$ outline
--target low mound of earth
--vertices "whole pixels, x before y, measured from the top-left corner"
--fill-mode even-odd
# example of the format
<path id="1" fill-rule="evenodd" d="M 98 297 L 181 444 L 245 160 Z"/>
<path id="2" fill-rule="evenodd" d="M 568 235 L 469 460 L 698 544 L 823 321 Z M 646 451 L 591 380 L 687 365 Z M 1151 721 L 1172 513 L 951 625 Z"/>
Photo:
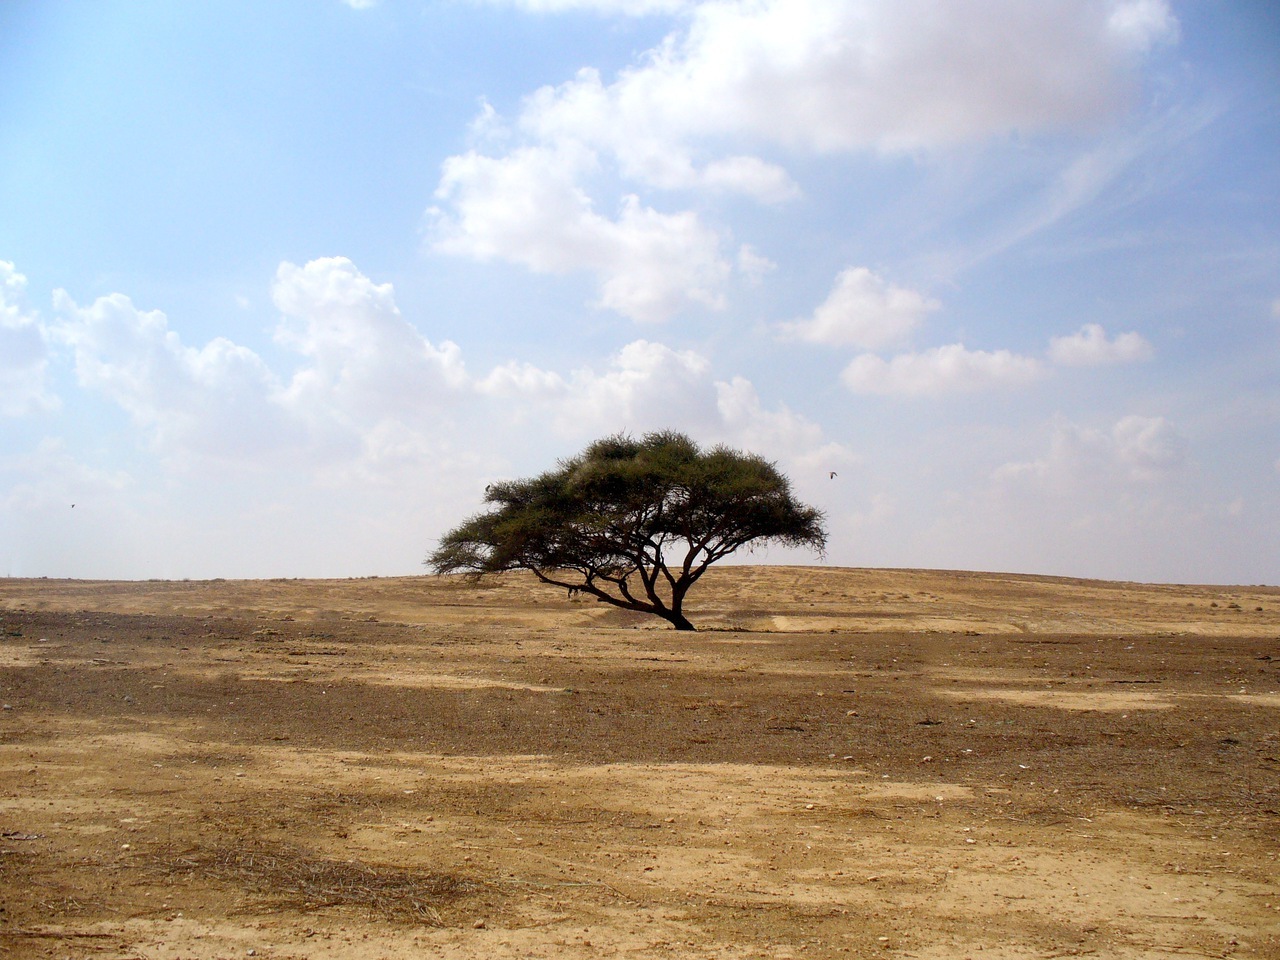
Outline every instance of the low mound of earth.
<path id="1" fill-rule="evenodd" d="M 1053 958 L 1280 957 L 1280 588 L 1161 586 L 992 574 L 756 566 L 717 568 L 698 585 L 687 612 L 702 629 L 691 634 L 542 586 L 529 577 L 171 582 L 0 580 L 0 958 L 272 958 L 783 957 Z"/>

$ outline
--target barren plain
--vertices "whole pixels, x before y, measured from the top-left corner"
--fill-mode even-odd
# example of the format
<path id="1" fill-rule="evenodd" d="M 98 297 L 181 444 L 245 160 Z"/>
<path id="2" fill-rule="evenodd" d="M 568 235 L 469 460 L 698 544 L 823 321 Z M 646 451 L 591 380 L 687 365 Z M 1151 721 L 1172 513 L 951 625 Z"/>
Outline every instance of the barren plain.
<path id="1" fill-rule="evenodd" d="M 975 573 L 752 566 L 712 570 L 691 596 L 688 613 L 702 630 L 690 634 L 541 586 L 528 577 L 176 582 L 0 581 L 0 958 L 318 958 L 834 958 L 1280 958 L 1280 588 L 1146 585 Z"/>

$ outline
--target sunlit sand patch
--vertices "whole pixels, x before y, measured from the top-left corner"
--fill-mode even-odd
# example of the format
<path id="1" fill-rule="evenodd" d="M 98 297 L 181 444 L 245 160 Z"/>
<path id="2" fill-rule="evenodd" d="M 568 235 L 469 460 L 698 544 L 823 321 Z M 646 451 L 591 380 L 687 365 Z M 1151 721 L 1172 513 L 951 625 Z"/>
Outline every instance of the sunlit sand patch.
<path id="1" fill-rule="evenodd" d="M 934 693 L 956 700 L 993 700 L 1020 705 L 1079 711 L 1103 711 L 1120 712 L 1130 710 L 1162 710 L 1174 707 L 1174 701 L 1169 697 L 1153 693 L 1125 691 L 1031 690 L 995 687 L 960 689 L 935 688 Z"/>
<path id="2" fill-rule="evenodd" d="M 1261 693 L 1257 694 L 1238 694 L 1229 696 L 1227 699 L 1238 701 L 1251 705 L 1263 706 L 1273 708 L 1280 708 L 1280 693 Z"/>
<path id="3" fill-rule="evenodd" d="M 34 649 L 5 646 L 0 646 L 0 667 L 18 667 L 27 666 L 40 662 L 41 654 Z"/>
<path id="4" fill-rule="evenodd" d="M 1184 694 L 1182 699 L 1209 699 L 1233 701 L 1242 705 L 1272 708 L 1280 708 L 1280 692 L 1272 692 L 1254 693 L 1243 692 L 1231 694 Z"/>
<path id="5" fill-rule="evenodd" d="M 288 682 L 304 681 L 317 682 L 350 682 L 368 685 L 420 689 L 464 690 L 475 689 L 501 689 L 538 692 L 557 692 L 564 688 L 490 678 L 438 673 L 398 673 L 392 676 L 383 671 L 351 669 L 332 670 L 321 668 L 312 668 L 284 674 L 278 669 L 264 670 L 251 669 L 240 671 L 241 679 L 259 681 Z"/>
<path id="6" fill-rule="evenodd" d="M 926 615 L 904 612 L 900 614 L 877 611 L 868 613 L 836 613 L 820 616 L 777 615 L 742 620 L 739 629 L 783 633 L 863 633 L 890 630 L 903 630 L 944 633 L 975 630 L 990 634 L 1022 633 L 1021 628 L 1011 624 Z"/>

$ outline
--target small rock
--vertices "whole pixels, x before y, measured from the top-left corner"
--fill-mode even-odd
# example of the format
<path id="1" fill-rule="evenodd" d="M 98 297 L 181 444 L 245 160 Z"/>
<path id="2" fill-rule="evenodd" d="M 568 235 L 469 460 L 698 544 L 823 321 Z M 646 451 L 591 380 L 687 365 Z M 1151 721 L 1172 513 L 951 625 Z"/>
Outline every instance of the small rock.
<path id="1" fill-rule="evenodd" d="M 473 924 L 473 929 L 481 930 L 487 928 L 487 922 L 483 919 L 477 919 Z"/>

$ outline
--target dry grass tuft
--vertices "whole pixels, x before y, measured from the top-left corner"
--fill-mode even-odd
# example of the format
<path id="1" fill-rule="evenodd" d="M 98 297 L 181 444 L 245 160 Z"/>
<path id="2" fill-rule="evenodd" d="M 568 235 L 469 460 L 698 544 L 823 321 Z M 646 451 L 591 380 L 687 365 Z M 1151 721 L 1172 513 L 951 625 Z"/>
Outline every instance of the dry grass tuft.
<path id="1" fill-rule="evenodd" d="M 434 925 L 443 924 L 439 909 L 480 889 L 476 882 L 450 875 L 320 857 L 293 846 L 242 845 L 233 847 L 223 846 L 157 858 L 157 867 L 167 876 L 185 875 L 225 883 L 232 883 L 267 898 L 274 906 L 289 906 L 305 910 L 341 906 L 363 908 L 389 921 Z"/>

